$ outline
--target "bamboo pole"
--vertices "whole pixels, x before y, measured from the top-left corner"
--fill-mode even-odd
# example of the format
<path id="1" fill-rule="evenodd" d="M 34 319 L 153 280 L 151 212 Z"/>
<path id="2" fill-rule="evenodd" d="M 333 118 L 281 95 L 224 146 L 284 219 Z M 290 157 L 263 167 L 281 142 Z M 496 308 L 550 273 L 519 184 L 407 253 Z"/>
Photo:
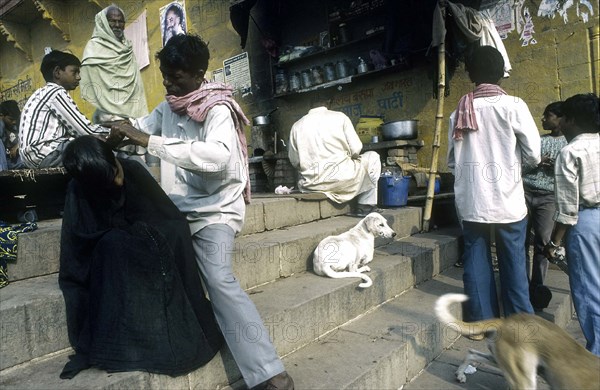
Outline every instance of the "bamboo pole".
<path id="1" fill-rule="evenodd" d="M 432 145 L 432 156 L 427 190 L 427 194 L 422 226 L 424 232 L 430 231 L 430 222 L 434 197 L 435 181 L 437 173 L 438 158 L 440 145 L 440 135 L 442 130 L 443 122 L 444 97 L 445 91 L 445 38 L 438 47 L 438 99 L 435 126 L 435 130 Z M 445 23 L 445 7 L 441 9 L 442 15 L 442 22 Z M 441 7 L 444 2 L 440 2 Z"/>

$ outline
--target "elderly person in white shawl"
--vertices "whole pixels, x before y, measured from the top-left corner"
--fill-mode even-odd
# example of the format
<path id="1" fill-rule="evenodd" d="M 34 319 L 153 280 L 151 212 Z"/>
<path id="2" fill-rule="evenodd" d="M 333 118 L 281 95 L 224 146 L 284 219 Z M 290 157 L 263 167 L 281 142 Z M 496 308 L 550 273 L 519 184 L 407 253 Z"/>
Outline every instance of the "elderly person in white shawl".
<path id="1" fill-rule="evenodd" d="M 318 107 L 312 109 L 292 126 L 289 141 L 289 148 L 288 153 L 291 164 L 298 170 L 299 176 L 298 186 L 301 192 L 319 192 L 324 194 L 331 200 L 337 203 L 343 203 L 356 199 L 357 203 L 352 213 L 357 216 L 365 216 L 369 213 L 377 210 L 377 185 L 381 170 L 380 156 L 375 152 L 371 151 L 360 154 L 363 145 L 350 120 L 344 113 L 329 110 L 325 107 Z"/>
<path id="2" fill-rule="evenodd" d="M 93 116 L 93 122 L 99 123 L 121 119 L 142 117 L 148 114 L 146 99 L 142 80 L 134 54 L 132 44 L 124 35 L 125 19 L 123 11 L 114 4 L 96 14 L 93 33 L 84 50 L 81 67 L 81 93 L 83 98 L 94 105 L 97 109 Z"/>

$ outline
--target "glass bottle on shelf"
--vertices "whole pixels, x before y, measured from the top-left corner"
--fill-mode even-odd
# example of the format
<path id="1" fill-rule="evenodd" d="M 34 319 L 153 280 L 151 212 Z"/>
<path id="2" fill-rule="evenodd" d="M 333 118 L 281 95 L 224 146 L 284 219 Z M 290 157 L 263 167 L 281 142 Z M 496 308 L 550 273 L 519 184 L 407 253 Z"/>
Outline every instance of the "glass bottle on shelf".
<path id="1" fill-rule="evenodd" d="M 301 89 L 301 78 L 299 73 L 295 72 L 290 76 L 289 83 L 289 90 L 292 92 L 296 92 Z"/>
<path id="2" fill-rule="evenodd" d="M 285 70 L 281 68 L 276 69 L 275 78 L 275 90 L 276 94 L 282 94 L 287 93 L 289 88 L 288 85 L 288 81 L 287 74 Z"/>

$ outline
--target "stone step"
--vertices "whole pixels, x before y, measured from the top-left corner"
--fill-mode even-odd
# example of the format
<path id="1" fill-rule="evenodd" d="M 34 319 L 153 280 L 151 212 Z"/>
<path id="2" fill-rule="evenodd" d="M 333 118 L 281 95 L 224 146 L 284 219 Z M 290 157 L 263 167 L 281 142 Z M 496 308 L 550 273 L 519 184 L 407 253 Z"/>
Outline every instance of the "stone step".
<path id="1" fill-rule="evenodd" d="M 347 204 L 339 205 L 325 199 L 323 195 L 317 194 L 301 195 L 278 197 L 257 196 L 247 208 L 244 228 L 239 237 L 274 230 L 281 229 L 342 215 L 347 214 L 350 209 Z M 10 282 L 58 272 L 60 245 L 60 239 L 61 219 L 38 221 L 38 230 L 19 235 L 17 261 L 8 264 L 8 274 Z M 398 211 L 411 209 L 415 212 L 420 208 L 407 207 L 388 210 L 393 216 Z M 420 211 L 419 220 L 412 222 L 420 228 Z M 416 227 L 415 232 L 420 230 Z"/>
<path id="2" fill-rule="evenodd" d="M 444 293 L 462 291 L 462 269 L 451 267 L 442 273 L 385 301 L 380 305 L 318 337 L 310 343 L 294 351 L 283 358 L 287 370 L 293 376 L 297 390 L 338 389 L 395 389 L 466 388 L 454 383 L 453 370 L 457 361 L 463 358 L 468 347 L 486 351 L 485 341 L 473 342 L 458 337 L 452 327 L 442 327 L 434 316 L 433 307 L 435 300 Z M 3 389 L 106 389 L 110 388 L 185 389 L 212 389 L 223 388 L 221 380 L 236 377 L 231 370 L 225 378 L 223 371 L 236 369 L 226 352 L 219 355 L 204 367 L 189 375 L 175 378 L 138 372 L 108 374 L 94 369 L 86 370 L 70 381 L 61 381 L 57 376 L 68 356 L 67 351 L 0 372 L 0 384 Z M 567 276 L 560 271 L 550 269 L 546 280 L 553 293 L 551 304 L 544 312 L 538 314 L 550 320 L 555 319 L 562 328 L 568 323 L 562 323 L 563 313 L 572 313 Z M 239 380 L 224 388 L 232 389 L 245 389 L 243 382 Z M 460 305 L 450 308 L 454 315 L 460 318 Z M 498 381 L 488 382 L 478 384 L 495 383 L 490 388 L 497 388 Z M 450 351 L 451 357 L 441 355 L 444 350 Z M 386 281 L 378 279 L 373 287 L 380 285 Z M 337 306 L 344 306 L 348 301 L 338 301 Z M 440 374 L 447 375 L 440 380 Z"/>
<path id="3" fill-rule="evenodd" d="M 327 279 L 306 271 L 248 290 L 262 317 L 278 352 L 282 356 L 298 349 L 376 306 L 397 296 L 417 283 L 434 278 L 436 270 L 447 268 L 456 261 L 458 254 L 456 231 L 440 231 L 397 240 L 377 249 L 370 274 L 374 283 L 369 289 L 357 289 L 358 279 Z M 114 378 L 114 374 L 97 371 L 84 372 L 71 381 L 62 381 L 57 378 L 69 352 L 64 319 L 64 306 L 55 275 L 14 283 L 10 296 L 2 299 L 0 317 L 3 343 L 0 347 L 1 364 L 0 381 L 1 388 L 90 388 L 87 383 L 97 383 L 95 379 L 87 382 L 88 375 Z M 206 366 L 184 377 L 173 378 L 136 372 L 119 374 L 125 382 L 119 382 L 118 387 L 146 387 L 146 383 L 157 381 L 168 388 L 181 386 L 185 382 L 190 384 L 189 388 L 213 388 L 237 381 L 240 376 L 225 347 L 221 354 Z M 22 293 L 15 288 L 28 284 Z M 42 373 L 53 373 L 50 378 Z M 161 388 L 153 384 L 150 388 Z M 103 384 L 108 382 L 98 379 Z"/>
<path id="4" fill-rule="evenodd" d="M 464 338 L 459 338 L 453 327 L 442 326 L 436 318 L 433 310 L 436 299 L 443 294 L 451 292 L 462 292 L 462 269 L 451 267 L 433 279 L 423 283 L 378 307 L 365 315 L 340 327 L 284 358 L 286 368 L 295 381 L 296 389 L 419 389 L 450 388 L 449 384 L 439 381 L 422 383 L 418 381 L 423 369 L 446 349 L 452 349 L 457 340 L 464 344 Z M 556 319 L 559 326 L 566 327 L 568 322 L 564 322 L 562 312 L 571 312 L 571 303 L 568 291 L 568 279 L 562 271 L 550 270 L 547 280 L 553 294 L 552 303 L 541 316 L 549 320 Z M 474 342 L 468 341 L 468 347 L 487 352 L 486 341 Z M 450 308 L 454 315 L 460 318 L 460 304 Z M 466 355 L 466 348 L 461 348 L 461 359 Z M 466 388 L 457 384 L 454 388 Z"/>
<path id="5" fill-rule="evenodd" d="M 333 217 L 333 214 L 321 212 L 317 215 L 329 215 L 321 219 L 317 218 L 300 224 L 299 219 L 290 217 L 288 225 L 284 224 L 286 213 L 292 214 L 285 206 L 295 206 L 296 213 L 316 207 L 320 203 L 329 205 L 328 201 L 309 202 L 286 198 L 282 199 L 267 199 L 263 202 L 257 202 L 265 211 L 265 221 L 271 216 L 259 233 L 240 235 L 235 242 L 234 270 L 240 279 L 244 288 L 248 288 L 271 281 L 281 276 L 288 276 L 293 273 L 311 269 L 310 255 L 320 240 L 328 235 L 341 233 L 355 225 L 360 220 L 354 217 L 342 216 Z M 8 278 L 12 282 L 58 272 L 59 265 L 61 220 L 41 221 L 39 227 L 36 231 L 19 235 L 17 261 L 8 263 Z M 420 230 L 421 216 L 421 209 L 417 207 L 405 207 L 387 210 L 383 213 L 400 238 L 416 233 Z M 281 220 L 275 221 L 275 214 L 282 214 Z"/>
<path id="6" fill-rule="evenodd" d="M 434 303 L 438 296 L 448 292 L 462 292 L 461 272 L 457 269 L 449 269 L 447 272 L 417 286 L 394 298 L 359 318 L 342 326 L 327 334 L 298 351 L 284 358 L 286 369 L 294 379 L 296 389 L 398 389 L 416 375 L 447 346 L 458 337 L 454 329 L 442 327 L 438 322 L 433 311 Z M 459 306 L 451 308 L 455 315 L 459 315 Z"/>
<path id="7" fill-rule="evenodd" d="M 425 368 L 422 372 L 403 388 L 407 390 L 430 389 L 439 389 L 458 390 L 468 388 L 495 389 L 508 388 L 508 384 L 499 370 L 489 365 L 478 366 L 476 374 L 467 376 L 467 383 L 463 384 L 456 381 L 455 372 L 466 356 L 469 349 L 473 349 L 484 352 L 488 352 L 487 341 L 472 341 L 466 338 L 460 338 Z M 553 296 L 548 308 L 536 314 L 556 324 L 564 329 L 579 342 L 585 345 L 585 339 L 576 339 L 583 338 L 581 330 L 577 321 L 572 319 L 574 315 L 569 290 L 568 276 L 558 269 L 550 269 L 544 282 L 551 288 Z M 538 389 L 545 390 L 550 388 L 544 380 L 539 377 L 538 384 Z"/>

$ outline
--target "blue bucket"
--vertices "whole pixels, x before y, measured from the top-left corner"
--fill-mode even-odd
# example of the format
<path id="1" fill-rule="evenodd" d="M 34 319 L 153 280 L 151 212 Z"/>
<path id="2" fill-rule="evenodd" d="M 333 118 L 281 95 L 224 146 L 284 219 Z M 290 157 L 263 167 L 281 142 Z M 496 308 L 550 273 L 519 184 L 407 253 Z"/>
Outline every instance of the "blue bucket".
<path id="1" fill-rule="evenodd" d="M 378 202 L 380 207 L 395 207 L 406 206 L 408 199 L 408 193 L 411 176 L 400 176 L 386 175 L 380 177 L 378 183 Z"/>

